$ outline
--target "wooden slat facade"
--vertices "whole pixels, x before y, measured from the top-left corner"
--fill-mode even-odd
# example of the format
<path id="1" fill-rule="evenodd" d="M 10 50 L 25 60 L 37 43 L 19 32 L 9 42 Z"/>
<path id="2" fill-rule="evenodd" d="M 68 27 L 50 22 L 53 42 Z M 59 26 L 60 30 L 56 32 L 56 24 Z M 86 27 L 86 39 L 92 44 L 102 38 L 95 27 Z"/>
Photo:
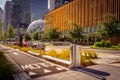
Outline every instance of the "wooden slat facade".
<path id="1" fill-rule="evenodd" d="M 73 29 L 73 28 L 70 24 L 74 22 L 75 23 L 82 25 L 81 27 L 93 27 L 97 26 L 98 21 L 102 21 L 102 16 L 106 14 L 106 13 L 110 13 L 115 14 L 117 19 L 120 20 L 120 0 L 73 0 L 73 1 L 66 4 L 61 7 L 58 8 L 46 14 L 45 15 L 45 30 L 51 27 L 55 27 L 58 28 L 59 31 L 68 30 Z"/>

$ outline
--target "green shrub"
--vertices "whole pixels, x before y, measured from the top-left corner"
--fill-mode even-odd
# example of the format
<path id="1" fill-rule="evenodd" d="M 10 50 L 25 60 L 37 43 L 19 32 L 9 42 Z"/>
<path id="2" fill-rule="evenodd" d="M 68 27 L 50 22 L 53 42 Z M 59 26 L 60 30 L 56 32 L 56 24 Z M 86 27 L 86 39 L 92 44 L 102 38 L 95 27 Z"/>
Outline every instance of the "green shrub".
<path id="1" fill-rule="evenodd" d="M 101 43 L 99 42 L 95 42 L 94 45 L 96 47 L 102 47 Z"/>
<path id="2" fill-rule="evenodd" d="M 111 47 L 111 45 L 110 41 L 105 41 L 105 47 L 108 47 L 106 48 Z"/>
<path id="3" fill-rule="evenodd" d="M 116 46 L 120 47 L 120 43 Z"/>
<path id="4" fill-rule="evenodd" d="M 94 45 L 96 47 L 108 47 L 106 48 L 111 47 L 111 45 L 110 41 L 105 41 L 103 40 L 99 42 L 95 42 Z"/>
<path id="5" fill-rule="evenodd" d="M 101 46 L 101 47 L 105 47 L 105 43 L 107 43 L 103 40 L 100 42 Z"/>
<path id="6" fill-rule="evenodd" d="M 14 71 L 13 64 L 10 63 L 4 55 L 4 52 L 2 51 L 0 51 L 0 80 L 13 80 L 12 74 Z"/>

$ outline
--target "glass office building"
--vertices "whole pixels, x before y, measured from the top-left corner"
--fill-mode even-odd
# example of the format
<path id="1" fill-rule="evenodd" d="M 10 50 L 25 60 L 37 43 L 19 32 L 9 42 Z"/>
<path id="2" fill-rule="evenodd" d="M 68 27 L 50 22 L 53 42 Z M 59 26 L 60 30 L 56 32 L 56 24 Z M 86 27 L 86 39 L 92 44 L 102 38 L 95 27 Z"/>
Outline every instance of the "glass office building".
<path id="1" fill-rule="evenodd" d="M 39 19 L 43 19 L 44 14 L 48 12 L 48 0 L 31 0 L 31 21 L 33 21 Z"/>
<path id="2" fill-rule="evenodd" d="M 11 25 L 11 21 L 13 21 L 11 19 L 12 15 L 11 17 L 12 11 L 12 2 L 10 1 L 6 1 L 4 8 L 4 23 L 3 27 L 5 28 L 3 28 L 5 32 L 7 29 L 8 25 Z"/>
<path id="3" fill-rule="evenodd" d="M 12 12 L 13 10 L 12 15 L 12 23 L 11 23 L 14 27 L 16 29 L 16 33 L 17 31 L 18 33 L 22 31 L 24 31 L 21 33 L 24 33 L 30 23 L 31 15 L 30 11 L 31 1 L 29 0 L 12 0 L 12 7 L 13 5 Z"/>

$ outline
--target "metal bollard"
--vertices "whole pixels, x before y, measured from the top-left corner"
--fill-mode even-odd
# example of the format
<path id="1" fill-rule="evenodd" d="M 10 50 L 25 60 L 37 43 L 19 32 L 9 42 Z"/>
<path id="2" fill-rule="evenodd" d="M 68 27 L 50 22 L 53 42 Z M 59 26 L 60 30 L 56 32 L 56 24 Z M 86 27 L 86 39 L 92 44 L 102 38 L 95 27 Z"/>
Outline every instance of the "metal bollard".
<path id="1" fill-rule="evenodd" d="M 71 63 L 70 67 L 72 68 L 73 67 L 80 67 L 80 57 L 81 59 L 80 54 L 80 46 L 75 44 L 73 44 L 70 49 L 70 53 L 71 51 L 70 55 L 70 59 Z"/>

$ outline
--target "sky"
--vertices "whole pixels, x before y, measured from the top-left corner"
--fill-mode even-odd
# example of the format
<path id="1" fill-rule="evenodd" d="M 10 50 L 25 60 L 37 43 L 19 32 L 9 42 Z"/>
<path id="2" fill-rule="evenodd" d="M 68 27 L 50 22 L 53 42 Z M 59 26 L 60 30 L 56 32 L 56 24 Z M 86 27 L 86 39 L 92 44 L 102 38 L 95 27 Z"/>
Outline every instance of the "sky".
<path id="1" fill-rule="evenodd" d="M 4 7 L 6 0 L 0 0 L 0 6 L 3 10 L 4 8 Z"/>
<path id="2" fill-rule="evenodd" d="M 6 0 L 0 0 L 0 6 L 3 10 L 4 8 L 4 7 Z M 48 9 L 49 8 L 49 4 L 48 5 Z M 48 1 L 48 3 L 49 3 L 49 0 Z"/>

